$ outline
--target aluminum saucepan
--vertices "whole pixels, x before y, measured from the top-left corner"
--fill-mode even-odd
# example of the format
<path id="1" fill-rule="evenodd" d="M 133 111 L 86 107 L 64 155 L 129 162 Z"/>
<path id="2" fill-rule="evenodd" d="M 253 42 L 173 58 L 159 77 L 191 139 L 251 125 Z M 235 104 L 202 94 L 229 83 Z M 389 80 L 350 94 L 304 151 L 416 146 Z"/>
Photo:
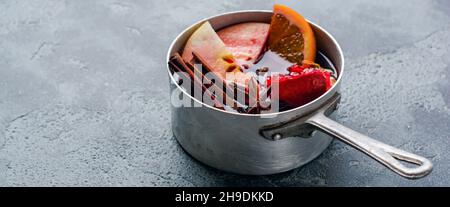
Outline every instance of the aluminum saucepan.
<path id="1" fill-rule="evenodd" d="M 337 71 L 338 76 L 336 84 L 326 93 L 309 104 L 290 110 L 268 115 L 243 114 L 224 111 L 202 103 L 189 94 L 178 83 L 168 66 L 171 92 L 181 93 L 191 101 L 203 107 L 179 107 L 172 105 L 171 121 L 173 133 L 181 146 L 191 155 L 198 160 L 210 166 L 226 171 L 240 174 L 255 175 L 264 175 L 280 173 L 300 167 L 311 161 L 322 153 L 329 145 L 334 137 L 363 152 L 395 172 L 407 178 L 420 178 L 429 174 L 432 170 L 432 163 L 423 157 L 389 146 L 350 129 L 328 118 L 337 109 L 340 99 L 340 87 L 344 73 L 344 55 L 339 45 L 332 35 L 316 24 L 310 22 L 315 34 L 318 50 L 326 56 L 332 63 Z M 185 30 L 174 40 L 169 49 L 167 57 L 167 61 L 177 52 L 181 52 L 187 40 L 195 30 L 205 21 L 209 21 L 216 30 L 235 24 L 245 22 L 262 22 L 271 23 L 272 11 L 251 10 L 226 13 L 205 19 L 191 26 Z M 400 161 L 416 164 L 412 167 L 404 165 Z"/>

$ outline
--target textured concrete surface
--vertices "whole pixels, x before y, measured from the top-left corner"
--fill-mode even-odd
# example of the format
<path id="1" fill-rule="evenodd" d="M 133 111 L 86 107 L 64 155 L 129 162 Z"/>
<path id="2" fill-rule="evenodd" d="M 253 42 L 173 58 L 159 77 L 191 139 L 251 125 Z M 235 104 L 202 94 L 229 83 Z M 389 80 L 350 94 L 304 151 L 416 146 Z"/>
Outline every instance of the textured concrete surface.
<path id="1" fill-rule="evenodd" d="M 361 153 L 337 141 L 317 160 L 300 169 L 278 175 L 257 177 L 228 174 L 207 167 L 190 158 L 177 144 L 170 131 L 169 99 L 164 57 L 169 43 L 183 28 L 202 18 L 223 12 L 244 9 L 271 9 L 272 1 L 171 1 L 154 0 L 126 1 L 101 0 L 94 1 L 6 0 L 0 2 L 0 186 L 283 186 L 450 186 L 450 37 L 450 4 L 444 0 L 423 1 L 419 0 L 372 1 L 368 0 L 324 0 L 280 1 L 293 7 L 334 34 L 345 50 L 347 61 L 347 73 L 343 83 L 343 103 L 336 120 L 391 145 L 426 156 L 436 164 L 433 173 L 424 179 L 413 181 L 403 179 Z"/>

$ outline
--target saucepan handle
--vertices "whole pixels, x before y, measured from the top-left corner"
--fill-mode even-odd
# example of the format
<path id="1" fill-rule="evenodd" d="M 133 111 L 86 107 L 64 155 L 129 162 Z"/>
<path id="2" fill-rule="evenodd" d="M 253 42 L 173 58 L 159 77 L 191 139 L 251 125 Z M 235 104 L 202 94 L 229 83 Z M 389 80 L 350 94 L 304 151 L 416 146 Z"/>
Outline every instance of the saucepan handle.
<path id="1" fill-rule="evenodd" d="M 414 179 L 420 178 L 426 176 L 432 171 L 433 165 L 428 159 L 396 148 L 380 142 L 344 126 L 332 120 L 322 113 L 318 113 L 306 119 L 306 123 L 313 125 L 328 134 L 339 139 L 348 144 L 370 156 L 395 172 L 407 178 Z M 404 166 L 400 161 L 411 163 L 416 165 L 413 167 Z"/>

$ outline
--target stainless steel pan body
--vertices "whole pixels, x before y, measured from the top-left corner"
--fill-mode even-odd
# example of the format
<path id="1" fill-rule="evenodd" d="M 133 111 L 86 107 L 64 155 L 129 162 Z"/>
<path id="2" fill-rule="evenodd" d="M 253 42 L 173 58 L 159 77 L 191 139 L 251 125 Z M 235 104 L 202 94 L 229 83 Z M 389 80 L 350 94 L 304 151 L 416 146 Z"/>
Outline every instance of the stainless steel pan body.
<path id="1" fill-rule="evenodd" d="M 295 109 L 274 114 L 264 115 L 252 115 L 227 112 L 205 105 L 188 94 L 181 88 L 168 68 L 171 85 L 171 92 L 183 94 L 202 107 L 176 107 L 172 105 L 172 128 L 174 135 L 182 147 L 195 158 L 208 165 L 222 170 L 240 174 L 261 175 L 274 174 L 291 170 L 299 167 L 311 161 L 323 152 L 331 142 L 333 138 L 337 138 L 362 151 L 394 171 L 407 178 L 420 178 L 432 171 L 432 163 L 424 158 L 389 146 L 340 125 L 327 117 L 338 107 L 340 95 L 339 90 L 344 72 L 344 58 L 342 50 L 336 40 L 322 28 L 315 24 L 310 22 L 315 34 L 318 51 L 322 52 L 333 64 L 338 74 L 338 80 L 334 87 L 325 94 L 311 103 Z M 181 33 L 174 41 L 169 49 L 167 60 L 176 52 L 180 52 L 189 37 L 202 22 L 209 21 L 216 30 L 235 24 L 243 22 L 270 22 L 272 11 L 240 11 L 215 16 L 196 23 Z M 410 162 L 418 165 L 411 168 L 401 164 L 399 160 Z"/>

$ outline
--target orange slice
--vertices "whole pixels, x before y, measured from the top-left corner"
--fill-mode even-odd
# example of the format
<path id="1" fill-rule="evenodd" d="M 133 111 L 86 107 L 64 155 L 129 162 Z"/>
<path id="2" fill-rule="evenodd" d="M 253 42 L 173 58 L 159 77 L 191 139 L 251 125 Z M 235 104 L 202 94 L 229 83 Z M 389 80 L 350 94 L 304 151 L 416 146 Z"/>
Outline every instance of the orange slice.
<path id="1" fill-rule="evenodd" d="M 301 65 L 304 59 L 305 60 L 314 62 L 316 53 L 316 45 L 314 33 L 309 24 L 302 16 L 292 9 L 283 5 L 276 4 L 274 7 L 274 13 L 269 31 L 268 48 L 290 62 Z"/>

